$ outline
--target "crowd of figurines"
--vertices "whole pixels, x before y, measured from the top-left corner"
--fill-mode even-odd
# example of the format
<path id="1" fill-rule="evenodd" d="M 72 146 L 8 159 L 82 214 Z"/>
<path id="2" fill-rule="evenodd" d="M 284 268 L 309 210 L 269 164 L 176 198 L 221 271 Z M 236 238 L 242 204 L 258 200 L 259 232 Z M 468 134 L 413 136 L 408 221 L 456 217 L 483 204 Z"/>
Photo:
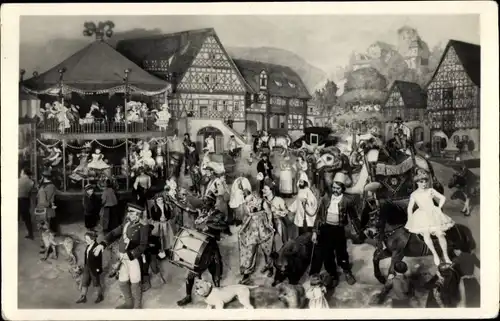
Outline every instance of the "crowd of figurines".
<path id="1" fill-rule="evenodd" d="M 253 275 L 260 272 L 273 280 L 272 285 L 280 289 L 281 299 L 287 307 L 302 307 L 307 301 L 310 308 L 328 308 L 328 302 L 324 297 L 339 283 L 339 269 L 350 286 L 356 283 L 348 250 L 348 237 L 355 245 L 372 238 L 376 244 L 373 260 L 375 277 L 385 285 L 376 299 L 379 304 L 391 293 L 393 307 L 411 307 L 413 292 L 403 257 L 432 255 L 438 271 L 431 283 L 427 307 L 455 307 L 463 303 L 466 296 L 462 286 L 474 272 L 465 268 L 475 244 L 467 226 L 456 223 L 442 211 L 446 199 L 429 161 L 415 154 L 408 131 L 400 127 L 391 149 L 375 136 L 361 143 L 347 155 L 338 147 L 319 147 L 310 154 L 303 150 L 292 164 L 293 151 L 287 150 L 276 174 L 272 160 L 277 155 L 269 145 L 269 136 L 265 133 L 257 140 L 251 158 L 257 157 L 257 178 L 241 173 L 228 187 L 224 165 L 215 154 L 213 136 L 206 139 L 201 162 L 196 146 L 187 134 L 183 142 L 184 153 L 176 162 L 184 165 L 184 174 L 192 179 L 190 190 L 181 187 L 180 166 L 174 167 L 162 189 L 158 189 L 147 169 L 153 168 L 162 154 L 158 152 L 154 160 L 148 143 L 142 142 L 130 155 L 137 170 L 134 178 L 132 199 L 128 202 L 125 222 L 119 223 L 118 202 L 111 180 L 107 180 L 102 195 L 97 197 L 93 184 L 85 186 L 83 206 L 87 231 L 84 267 L 75 269 L 81 278 L 81 295 L 76 303 L 85 303 L 90 284 L 98 288 L 96 304 L 104 299 L 101 285 L 102 251 L 117 241 L 118 259 L 110 273 L 117 276 L 124 301 L 118 308 L 142 308 L 142 292 L 151 287 L 150 270 L 164 282 L 159 262 L 166 259 L 186 270 L 185 296 L 176 303 L 180 306 L 191 304 L 193 292 L 203 297 L 209 307 L 221 308 L 236 296 L 244 308 L 254 308 L 248 299 Z M 403 175 L 409 172 L 405 166 L 410 162 L 411 176 L 415 189 L 407 197 L 407 209 L 376 197 L 381 185 L 372 173 L 380 171 L 367 163 L 375 154 L 385 170 Z M 230 225 L 237 226 L 240 283 L 221 287 L 221 279 L 224 268 L 218 242 L 226 235 L 232 235 Z M 37 220 L 47 222 L 49 237 L 55 221 L 55 189 L 50 168 L 45 168 L 38 188 L 35 212 Z M 28 238 L 33 238 L 27 195 L 34 185 L 26 168 L 21 175 L 19 207 L 28 228 Z M 85 161 L 72 175 L 79 175 L 80 171 L 108 168 L 97 148 L 89 162 Z M 466 173 L 466 168 L 449 182 L 450 187 L 460 187 L 467 196 L 464 184 L 456 184 Z M 382 275 L 379 266 L 380 260 L 391 258 L 388 278 Z M 238 147 L 233 138 L 228 147 L 231 154 L 236 158 Z M 263 268 L 256 273 L 259 249 L 263 254 Z M 211 274 L 212 282 L 201 281 L 200 276 L 207 269 Z M 98 242 L 97 225 L 102 228 L 103 238 Z M 48 252 L 51 244 L 42 241 L 43 250 Z M 470 204 L 465 204 L 463 212 L 470 215 Z M 309 269 L 308 282 L 300 282 Z M 435 246 L 432 236 L 438 238 Z"/>
<path id="2" fill-rule="evenodd" d="M 124 109 L 123 106 L 117 106 L 113 115 L 109 115 L 103 105 L 96 102 L 92 103 L 88 112 L 82 118 L 80 110 L 80 106 L 64 102 L 55 101 L 52 104 L 46 103 L 45 106 L 40 108 L 40 120 L 46 128 L 58 129 L 62 133 L 71 128 L 107 122 L 118 124 L 122 124 L 143 123 L 147 120 L 152 120 L 153 124 L 160 129 L 166 129 L 170 120 L 171 116 L 166 103 L 157 108 L 149 106 L 145 103 L 134 101 L 128 101 Z"/>

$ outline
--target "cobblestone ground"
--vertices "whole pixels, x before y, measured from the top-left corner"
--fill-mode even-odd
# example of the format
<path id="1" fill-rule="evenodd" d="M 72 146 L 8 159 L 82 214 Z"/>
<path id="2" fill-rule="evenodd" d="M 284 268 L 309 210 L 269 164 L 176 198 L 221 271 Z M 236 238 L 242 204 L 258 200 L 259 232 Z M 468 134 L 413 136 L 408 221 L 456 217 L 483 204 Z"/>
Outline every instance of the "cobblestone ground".
<path id="1" fill-rule="evenodd" d="M 87 304 L 74 304 L 79 295 L 77 287 L 68 270 L 69 266 L 63 249 L 60 252 L 59 259 L 42 262 L 38 253 L 39 242 L 24 239 L 24 228 L 20 224 L 19 243 L 18 300 L 19 308 L 39 309 L 43 308 L 62 309 L 78 308 L 105 309 L 113 308 L 121 302 L 117 281 L 108 278 L 105 272 L 105 300 L 97 305 L 92 302 L 96 294 L 90 289 Z M 349 251 L 353 266 L 353 272 L 358 281 L 355 285 L 350 286 L 341 278 L 340 283 L 329 300 L 330 307 L 352 308 L 369 307 L 369 302 L 373 295 L 381 289 L 381 285 L 374 279 L 371 261 L 374 248 L 370 244 L 355 245 L 349 244 Z M 162 262 L 162 268 L 167 284 L 163 284 L 156 276 L 152 280 L 153 288 L 143 295 L 144 308 L 176 308 L 176 301 L 184 296 L 184 283 L 186 271 L 167 262 Z M 222 285 L 236 284 L 239 279 L 237 239 L 237 229 L 232 228 L 233 236 L 224 238 L 220 243 L 224 266 Z M 470 217 L 465 217 L 460 213 L 461 205 L 449 200 L 444 209 L 455 221 L 469 226 L 479 246 L 479 209 L 475 208 Z M 270 287 L 272 279 L 260 274 L 258 268 L 253 278 L 254 283 L 263 286 L 258 295 L 257 307 L 275 308 L 276 295 Z M 427 280 L 435 273 L 431 257 L 424 258 L 405 258 L 411 273 L 419 276 L 421 283 Z M 62 233 L 74 235 L 83 241 L 83 222 L 61 226 Z M 452 171 L 443 165 L 434 164 L 439 179 L 446 185 Z M 427 296 L 425 292 L 417 291 L 417 304 L 423 308 Z M 185 308 L 205 308 L 205 304 L 195 296 L 194 303 Z M 75 251 L 81 263 L 85 244 L 78 244 Z M 110 251 L 105 251 L 104 258 L 105 271 L 112 261 Z M 382 271 L 387 272 L 389 260 L 381 262 Z M 228 308 L 241 308 L 238 302 L 229 303 Z M 246 172 L 251 168 L 246 165 L 239 165 L 239 170 Z M 449 198 L 451 192 L 447 190 L 445 194 Z M 250 170 L 255 171 L 255 162 Z M 202 276 L 209 280 L 209 274 Z M 479 247 L 477 252 L 479 258 Z"/>

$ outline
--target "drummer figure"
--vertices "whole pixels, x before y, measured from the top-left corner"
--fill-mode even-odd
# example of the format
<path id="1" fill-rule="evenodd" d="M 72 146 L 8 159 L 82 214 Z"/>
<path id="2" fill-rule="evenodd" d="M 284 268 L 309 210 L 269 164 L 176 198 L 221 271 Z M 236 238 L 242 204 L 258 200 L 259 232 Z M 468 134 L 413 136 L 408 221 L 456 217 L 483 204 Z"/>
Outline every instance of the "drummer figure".
<path id="1" fill-rule="evenodd" d="M 220 287 L 220 282 L 223 270 L 223 264 L 217 240 L 220 239 L 220 233 L 227 228 L 224 217 L 219 211 L 215 209 L 215 204 L 216 200 L 214 195 L 211 193 L 204 197 L 204 202 L 198 218 L 195 223 L 197 230 L 204 233 L 208 236 L 207 240 L 207 244 L 202 253 L 197 254 L 200 258 L 196 265 L 196 269 L 188 271 L 185 288 L 186 292 L 186 296 L 177 302 L 177 306 L 184 306 L 192 302 L 192 297 L 191 295 L 196 277 L 201 278 L 201 275 L 208 269 L 211 275 L 215 287 Z M 175 253 L 175 244 L 173 250 Z"/>

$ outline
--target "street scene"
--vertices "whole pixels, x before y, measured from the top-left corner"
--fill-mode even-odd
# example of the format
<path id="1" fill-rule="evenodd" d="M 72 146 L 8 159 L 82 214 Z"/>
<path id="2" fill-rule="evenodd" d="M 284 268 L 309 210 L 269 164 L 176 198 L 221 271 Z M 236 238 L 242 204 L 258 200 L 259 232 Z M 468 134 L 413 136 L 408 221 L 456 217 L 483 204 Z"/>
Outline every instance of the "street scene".
<path id="1" fill-rule="evenodd" d="M 24 16 L 21 20 L 19 88 L 18 309 L 150 309 L 154 308 L 217 309 L 437 308 L 480 307 L 480 52 L 478 15 L 444 16 L 442 21 L 430 16 L 309 16 L 98 16 Z M 62 32 L 56 25 L 69 26 Z"/>

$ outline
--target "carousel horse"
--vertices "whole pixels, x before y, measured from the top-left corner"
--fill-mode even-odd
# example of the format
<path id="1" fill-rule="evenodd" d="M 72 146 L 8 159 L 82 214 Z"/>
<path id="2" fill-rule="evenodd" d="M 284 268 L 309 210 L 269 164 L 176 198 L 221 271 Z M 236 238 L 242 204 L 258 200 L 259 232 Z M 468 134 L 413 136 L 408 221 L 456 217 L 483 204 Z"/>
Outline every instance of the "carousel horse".
<path id="1" fill-rule="evenodd" d="M 451 200 L 460 199 L 464 204 L 463 208 L 461 212 L 466 216 L 469 216 L 471 212 L 471 201 L 473 202 L 472 206 L 473 205 L 479 204 L 479 195 L 480 185 L 479 178 L 475 175 L 465 168 L 461 173 L 454 173 L 447 186 L 451 189 L 455 188 L 457 189 L 451 196 Z"/>

